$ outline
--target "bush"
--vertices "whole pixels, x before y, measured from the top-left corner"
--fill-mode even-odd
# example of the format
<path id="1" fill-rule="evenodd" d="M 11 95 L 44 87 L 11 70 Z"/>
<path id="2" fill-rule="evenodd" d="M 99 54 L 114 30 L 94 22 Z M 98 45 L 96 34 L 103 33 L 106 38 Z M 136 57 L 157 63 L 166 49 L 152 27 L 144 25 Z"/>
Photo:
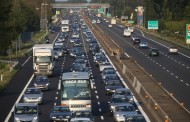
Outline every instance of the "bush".
<path id="1" fill-rule="evenodd" d="M 5 63 L 0 62 L 0 69 L 4 69 L 6 65 Z"/>

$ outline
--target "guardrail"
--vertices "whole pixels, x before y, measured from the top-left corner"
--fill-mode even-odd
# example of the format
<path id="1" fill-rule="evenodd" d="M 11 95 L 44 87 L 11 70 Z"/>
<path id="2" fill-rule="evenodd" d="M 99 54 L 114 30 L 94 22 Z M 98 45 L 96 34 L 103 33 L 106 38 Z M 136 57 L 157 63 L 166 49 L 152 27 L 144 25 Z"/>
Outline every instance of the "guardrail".
<path id="1" fill-rule="evenodd" d="M 127 60 L 120 60 L 120 53 L 115 55 L 111 55 L 113 54 L 113 50 L 114 48 L 118 49 L 122 49 L 116 44 L 112 42 L 115 42 L 100 29 L 94 23 L 93 25 L 89 19 L 90 18 L 85 17 L 84 18 L 86 22 L 92 30 L 94 34 L 102 46 L 103 48 L 104 46 L 105 51 L 113 62 L 113 63 L 117 68 L 121 72 L 122 76 L 130 82 L 130 84 L 142 101 L 142 103 L 146 106 L 145 108 L 149 111 L 151 111 L 152 115 L 156 121 L 163 121 L 167 122 L 178 121 L 184 120 L 182 121 L 190 121 L 190 118 L 189 113 L 184 110 L 183 106 L 179 105 L 173 98 L 173 97 L 164 90 L 157 82 L 156 80 L 147 73 L 134 61 L 128 56 Z M 148 79 L 148 81 L 144 82 L 143 80 L 146 76 L 146 80 Z M 179 115 L 175 113 L 180 113 L 180 115 Z M 170 111 L 173 110 L 175 111 Z"/>

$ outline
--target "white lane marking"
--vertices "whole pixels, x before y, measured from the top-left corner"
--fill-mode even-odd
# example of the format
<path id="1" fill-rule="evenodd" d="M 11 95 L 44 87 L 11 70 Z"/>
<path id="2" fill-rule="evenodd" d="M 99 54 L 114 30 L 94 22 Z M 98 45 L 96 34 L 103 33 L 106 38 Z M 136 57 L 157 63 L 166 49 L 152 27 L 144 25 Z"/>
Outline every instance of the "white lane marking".
<path id="1" fill-rule="evenodd" d="M 105 117 L 101 116 L 101 120 L 104 120 L 104 118 Z"/>
<path id="2" fill-rule="evenodd" d="M 169 72 L 169 70 L 165 70 L 168 72 Z"/>
<path id="3" fill-rule="evenodd" d="M 166 69 L 164 66 L 163 69 Z"/>
<path id="4" fill-rule="evenodd" d="M 100 96 L 96 95 L 96 98 L 99 99 L 99 97 Z"/>
<path id="5" fill-rule="evenodd" d="M 30 55 L 27 59 L 21 66 L 22 67 L 28 62 L 31 57 Z"/>
<path id="6" fill-rule="evenodd" d="M 61 88 L 61 80 L 59 80 L 58 86 L 58 90 L 62 89 Z"/>
<path id="7" fill-rule="evenodd" d="M 97 102 L 99 106 L 100 104 L 99 100 L 98 102 Z"/>
<path id="8" fill-rule="evenodd" d="M 54 103 L 54 106 L 56 106 L 56 103 Z"/>
<path id="9" fill-rule="evenodd" d="M 178 79 L 180 77 L 176 76 L 174 77 Z"/>
<path id="10" fill-rule="evenodd" d="M 186 83 L 187 86 L 190 86 L 188 85 L 190 84 Z"/>
<path id="11" fill-rule="evenodd" d="M 141 32 L 143 31 L 137 28 L 134 28 L 140 31 L 143 36 L 144 38 L 145 36 L 143 32 Z"/>
<path id="12" fill-rule="evenodd" d="M 57 97 L 55 97 L 55 100 L 57 100 Z"/>
<path id="13" fill-rule="evenodd" d="M 174 75 L 172 72 L 171 75 Z"/>
<path id="14" fill-rule="evenodd" d="M 13 111 L 14 111 L 14 107 L 16 103 L 17 104 L 20 100 L 25 91 L 31 82 L 34 77 L 34 74 L 33 74 L 26 85 L 21 93 L 13 106 L 5 120 L 5 122 L 8 122 L 11 116 Z"/>
<path id="15" fill-rule="evenodd" d="M 99 108 L 100 113 L 101 112 L 101 108 Z"/>
<path id="16" fill-rule="evenodd" d="M 182 79 L 179 81 L 184 82 Z"/>
<path id="17" fill-rule="evenodd" d="M 59 92 L 56 92 L 57 95 Z"/>
<path id="18" fill-rule="evenodd" d="M 189 68 L 188 65 L 186 68 L 190 69 Z"/>
<path id="19" fill-rule="evenodd" d="M 97 91 L 94 92 L 97 94 Z"/>

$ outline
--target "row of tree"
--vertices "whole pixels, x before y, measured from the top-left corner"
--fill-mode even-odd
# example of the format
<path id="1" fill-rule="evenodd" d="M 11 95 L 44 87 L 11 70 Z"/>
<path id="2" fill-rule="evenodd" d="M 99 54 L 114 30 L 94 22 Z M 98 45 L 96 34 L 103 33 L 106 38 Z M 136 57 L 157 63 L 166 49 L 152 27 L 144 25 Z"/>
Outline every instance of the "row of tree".
<path id="1" fill-rule="evenodd" d="M 45 1 L 46 0 L 0 0 L 0 55 L 7 55 L 7 50 L 11 48 L 11 47 L 15 42 L 15 40 L 17 40 L 21 33 L 27 31 L 36 31 L 40 29 L 40 15 L 41 3 L 43 2 L 47 2 L 47 4 L 49 0 Z"/>

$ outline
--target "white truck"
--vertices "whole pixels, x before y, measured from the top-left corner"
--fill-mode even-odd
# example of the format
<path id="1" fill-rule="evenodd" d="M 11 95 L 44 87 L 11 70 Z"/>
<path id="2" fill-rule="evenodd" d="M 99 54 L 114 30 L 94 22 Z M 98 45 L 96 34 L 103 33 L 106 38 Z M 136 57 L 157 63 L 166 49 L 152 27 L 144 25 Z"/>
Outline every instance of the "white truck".
<path id="1" fill-rule="evenodd" d="M 62 32 L 69 32 L 70 28 L 69 27 L 69 20 L 62 20 L 61 23 L 62 26 L 61 29 Z"/>
<path id="2" fill-rule="evenodd" d="M 111 19 L 111 24 L 116 24 L 116 19 L 114 18 Z"/>
<path id="3" fill-rule="evenodd" d="M 33 65 L 34 75 L 53 75 L 53 74 L 55 63 L 54 57 L 53 44 L 37 44 L 33 46 Z"/>

